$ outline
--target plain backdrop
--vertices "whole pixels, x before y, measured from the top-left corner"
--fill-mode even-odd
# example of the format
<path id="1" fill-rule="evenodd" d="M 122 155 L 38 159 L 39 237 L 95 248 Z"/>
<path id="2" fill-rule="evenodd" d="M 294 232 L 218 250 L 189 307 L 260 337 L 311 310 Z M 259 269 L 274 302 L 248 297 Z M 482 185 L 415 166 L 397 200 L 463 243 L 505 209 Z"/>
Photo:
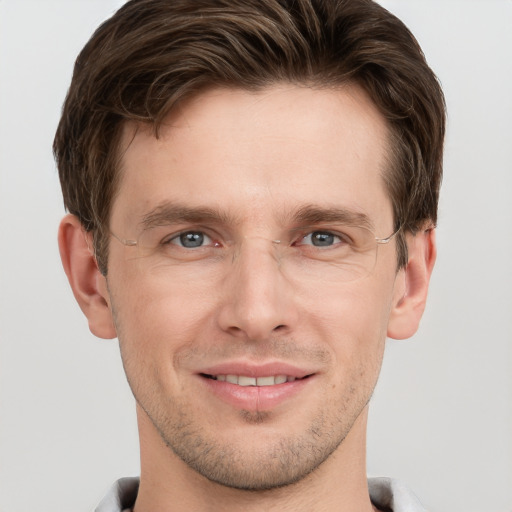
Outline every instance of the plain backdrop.
<path id="1" fill-rule="evenodd" d="M 444 178 L 438 231 L 439 257 L 432 283 L 428 307 L 419 333 L 410 341 L 389 341 L 382 374 L 371 408 L 369 431 L 368 473 L 403 478 L 431 512 L 512 512 L 512 2 L 508 0 L 383 0 L 382 4 L 403 19 L 417 37 L 445 89 L 449 112 Z M 91 511 L 115 478 L 139 473 L 138 448 L 133 401 L 123 374 L 116 342 L 94 339 L 72 295 L 60 264 L 56 241 L 57 224 L 64 213 L 51 145 L 75 57 L 96 26 L 122 4 L 120 0 L 0 0 L 0 508 L 0 512 L 46 512 Z"/>

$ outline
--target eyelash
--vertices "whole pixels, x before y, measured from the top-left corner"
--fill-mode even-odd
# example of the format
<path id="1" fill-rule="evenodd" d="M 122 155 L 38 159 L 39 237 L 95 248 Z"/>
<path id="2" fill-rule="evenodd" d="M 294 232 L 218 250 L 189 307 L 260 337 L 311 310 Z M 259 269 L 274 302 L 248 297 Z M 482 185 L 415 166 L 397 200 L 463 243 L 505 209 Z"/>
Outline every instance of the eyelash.
<path id="1" fill-rule="evenodd" d="M 181 232 L 165 238 L 161 243 L 163 245 L 167 245 L 171 244 L 186 249 L 191 249 L 194 247 L 187 247 L 180 243 L 172 243 L 175 241 L 180 241 L 182 236 L 190 234 L 201 235 L 205 238 L 211 240 L 213 246 L 216 247 L 221 245 L 217 242 L 214 242 L 212 237 L 203 231 L 201 230 L 186 230 Z M 203 245 L 196 247 L 197 249 L 206 247 L 210 245 L 211 244 Z"/>
<path id="2" fill-rule="evenodd" d="M 317 234 L 322 235 L 332 236 L 335 240 L 334 240 L 332 245 L 324 246 L 325 247 L 332 247 L 341 243 L 347 243 L 346 237 L 333 231 L 327 230 L 316 229 L 306 234 L 301 236 L 298 240 L 298 242 L 303 242 L 306 238 L 310 237 L 312 243 L 299 243 L 295 242 L 294 245 L 309 245 L 313 247 L 323 247 L 321 246 L 315 246 L 313 243 L 313 235 Z"/>

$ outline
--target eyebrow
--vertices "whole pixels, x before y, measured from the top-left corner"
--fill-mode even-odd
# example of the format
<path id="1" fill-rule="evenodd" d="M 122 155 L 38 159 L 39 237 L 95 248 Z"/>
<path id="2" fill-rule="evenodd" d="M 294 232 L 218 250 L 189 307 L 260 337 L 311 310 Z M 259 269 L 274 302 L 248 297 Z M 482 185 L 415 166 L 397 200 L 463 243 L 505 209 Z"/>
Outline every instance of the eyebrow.
<path id="1" fill-rule="evenodd" d="M 336 223 L 347 225 L 364 227 L 373 230 L 374 225 L 369 216 L 364 213 L 346 208 L 336 206 L 322 207 L 315 205 L 306 205 L 299 208 L 292 217 L 293 221 L 301 225 L 305 224 Z"/>
<path id="2" fill-rule="evenodd" d="M 180 222 L 201 223 L 234 224 L 239 223 L 239 219 L 220 210 L 207 207 L 191 207 L 169 202 L 165 202 L 160 204 L 145 214 L 144 214 L 140 223 L 143 229 L 146 230 L 156 227 Z"/>
<path id="3" fill-rule="evenodd" d="M 224 225 L 238 225 L 242 223 L 241 216 L 231 214 L 216 208 L 198 206 L 194 207 L 187 206 L 173 202 L 166 201 L 144 214 L 140 223 L 143 230 L 147 230 L 155 227 L 182 222 L 199 223 L 210 223 Z M 324 223 L 340 224 L 365 227 L 371 230 L 375 227 L 370 218 L 365 213 L 342 207 L 334 206 L 323 206 L 308 204 L 298 208 L 290 214 L 280 215 L 283 224 L 290 223 L 302 226 Z"/>

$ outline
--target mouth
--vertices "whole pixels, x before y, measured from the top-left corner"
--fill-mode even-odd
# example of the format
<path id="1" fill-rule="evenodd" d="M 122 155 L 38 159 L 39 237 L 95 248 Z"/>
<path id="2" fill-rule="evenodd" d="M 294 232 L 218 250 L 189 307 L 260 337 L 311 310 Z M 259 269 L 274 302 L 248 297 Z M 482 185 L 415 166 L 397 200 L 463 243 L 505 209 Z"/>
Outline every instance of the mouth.
<path id="1" fill-rule="evenodd" d="M 296 404 L 299 396 L 304 397 L 308 390 L 314 389 L 314 382 L 318 376 L 318 370 L 314 368 L 306 368 L 279 361 L 255 364 L 245 361 L 229 361 L 206 368 L 202 368 L 197 374 L 205 388 L 217 398 L 238 410 L 242 409 L 248 411 L 270 411 L 275 410 L 279 407 L 291 407 Z"/>
<path id="2" fill-rule="evenodd" d="M 213 375 L 205 374 L 200 374 L 202 377 L 221 382 L 225 382 L 243 387 L 247 387 L 251 386 L 256 387 L 263 387 L 274 386 L 306 379 L 312 375 L 307 375 L 303 377 L 298 377 L 286 375 L 256 376 L 252 376 L 228 374 Z"/>

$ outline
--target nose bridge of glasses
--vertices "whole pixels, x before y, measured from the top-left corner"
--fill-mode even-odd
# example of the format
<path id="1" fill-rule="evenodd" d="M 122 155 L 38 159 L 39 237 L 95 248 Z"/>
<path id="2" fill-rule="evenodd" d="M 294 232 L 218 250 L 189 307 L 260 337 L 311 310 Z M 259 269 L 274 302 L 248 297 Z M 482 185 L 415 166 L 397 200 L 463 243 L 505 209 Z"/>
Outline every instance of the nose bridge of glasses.
<path id="1" fill-rule="evenodd" d="M 240 261 L 245 254 L 251 261 L 255 262 L 254 259 L 266 254 L 268 255 L 279 265 L 281 261 L 282 244 L 280 239 L 273 239 L 260 235 L 246 235 L 240 239 L 238 243 L 233 244 L 233 252 L 232 259 L 233 263 Z"/>

